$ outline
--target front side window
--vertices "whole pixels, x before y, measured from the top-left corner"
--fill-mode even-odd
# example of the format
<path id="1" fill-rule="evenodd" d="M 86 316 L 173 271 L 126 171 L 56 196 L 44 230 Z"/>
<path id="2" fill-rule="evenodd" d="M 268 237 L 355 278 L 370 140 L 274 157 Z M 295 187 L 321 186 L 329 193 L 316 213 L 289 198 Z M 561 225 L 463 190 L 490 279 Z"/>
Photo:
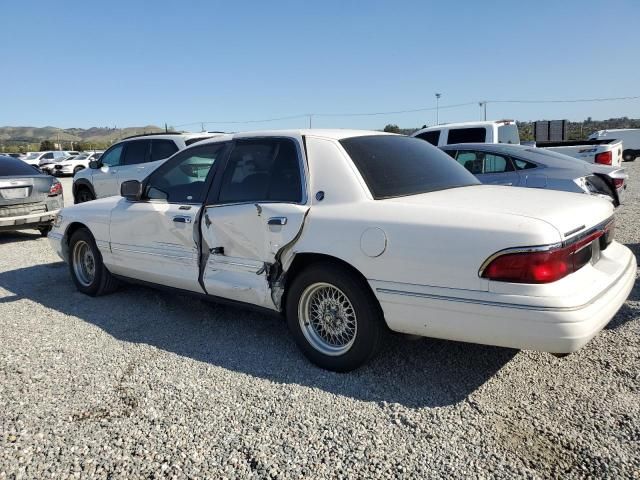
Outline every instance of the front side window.
<path id="1" fill-rule="evenodd" d="M 380 199 L 411 195 L 452 188 L 479 184 L 478 180 L 444 152 L 420 139 L 402 136 L 373 135 L 347 138 L 339 141 L 349 155 L 365 181 L 374 199 Z"/>
<path id="2" fill-rule="evenodd" d="M 207 177 L 212 174 L 215 163 L 218 158 L 224 151 L 226 144 L 208 144 L 183 151 L 171 160 L 165 163 L 152 174 L 145 188 L 146 199 L 166 201 L 170 203 L 201 203 L 205 195 Z"/>
<path id="3" fill-rule="evenodd" d="M 440 134 L 440 133 L 439 129 L 434 131 L 430 131 L 424 132 L 416 136 L 416 138 L 419 138 L 426 141 L 435 146 L 438 146 Z"/>
<path id="4" fill-rule="evenodd" d="M 464 128 L 450 129 L 448 132 L 448 137 L 447 144 L 470 143 L 486 143 L 486 128 L 482 127 L 475 127 L 473 128 Z"/>
<path id="5" fill-rule="evenodd" d="M 49 152 L 42 156 L 41 159 L 49 160 L 54 158 L 54 154 L 53 152 Z"/>
<path id="6" fill-rule="evenodd" d="M 148 161 L 150 143 L 149 140 L 141 140 L 135 141 L 127 142 L 124 158 L 123 165 L 131 165 L 144 163 Z"/>
<path id="7" fill-rule="evenodd" d="M 157 139 L 153 139 L 152 144 L 151 161 L 161 160 L 168 158 L 178 151 L 178 148 L 175 143 L 171 140 Z"/>
<path id="8" fill-rule="evenodd" d="M 298 154 L 295 142 L 290 139 L 239 140 L 232 151 L 222 179 L 218 201 L 222 203 L 267 202 L 279 202 L 298 203 L 302 202 L 302 186 Z"/>
<path id="9" fill-rule="evenodd" d="M 121 163 L 121 159 L 123 147 L 123 144 L 120 144 L 113 147 L 104 154 L 101 158 L 101 164 L 112 167 L 115 166 L 119 166 Z"/>

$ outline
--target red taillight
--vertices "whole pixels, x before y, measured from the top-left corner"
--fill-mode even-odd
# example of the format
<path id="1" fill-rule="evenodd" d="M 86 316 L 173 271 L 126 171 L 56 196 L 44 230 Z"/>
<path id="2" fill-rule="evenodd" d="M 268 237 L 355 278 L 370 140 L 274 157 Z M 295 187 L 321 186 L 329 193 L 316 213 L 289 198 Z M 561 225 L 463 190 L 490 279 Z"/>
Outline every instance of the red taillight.
<path id="1" fill-rule="evenodd" d="M 607 165 L 611 165 L 612 163 L 612 155 L 611 151 L 606 151 L 608 152 L 602 152 L 595 155 L 595 163 Z"/>
<path id="2" fill-rule="evenodd" d="M 483 278 L 498 281 L 520 283 L 530 283 L 537 284 L 554 282 L 579 269 L 590 261 L 592 252 L 590 246 L 592 242 L 603 235 L 604 231 L 598 231 L 566 247 L 559 247 L 544 251 L 509 253 L 503 254 L 492 260 L 482 273 Z"/>
<path id="3" fill-rule="evenodd" d="M 624 186 L 625 180 L 621 178 L 613 178 L 614 185 L 616 189 L 622 188 Z"/>
<path id="4" fill-rule="evenodd" d="M 51 185 L 50 190 L 48 195 L 51 196 L 56 196 L 62 193 L 63 191 L 62 184 L 57 181 Z"/>

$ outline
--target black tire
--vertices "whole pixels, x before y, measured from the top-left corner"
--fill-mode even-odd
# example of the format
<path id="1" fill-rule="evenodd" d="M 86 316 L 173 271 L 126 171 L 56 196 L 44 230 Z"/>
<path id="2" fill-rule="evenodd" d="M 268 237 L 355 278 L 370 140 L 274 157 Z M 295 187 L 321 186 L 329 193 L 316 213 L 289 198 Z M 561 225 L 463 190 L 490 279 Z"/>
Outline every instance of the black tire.
<path id="1" fill-rule="evenodd" d="M 102 257 L 93 237 L 89 230 L 85 228 L 81 228 L 72 234 L 69 244 L 69 266 L 71 275 L 74 283 L 79 291 L 91 296 L 100 296 L 114 291 L 118 285 L 117 281 L 103 264 Z M 89 249 L 94 262 L 93 274 L 83 280 L 78 275 L 76 267 L 77 263 L 76 258 L 76 247 Z"/>
<path id="2" fill-rule="evenodd" d="M 51 231 L 52 227 L 51 225 L 46 225 L 48 226 L 42 226 L 38 227 L 39 232 L 42 237 L 47 237 L 49 232 Z"/>
<path id="3" fill-rule="evenodd" d="M 92 193 L 88 187 L 81 186 L 77 188 L 74 198 L 75 204 L 84 203 L 90 201 L 95 200 L 95 196 Z"/>
<path id="4" fill-rule="evenodd" d="M 78 166 L 76 167 L 75 167 L 73 171 L 73 175 L 74 175 L 80 171 L 84 169 L 84 167 L 82 166 Z"/>
<path id="5" fill-rule="evenodd" d="M 339 265 L 328 263 L 324 264 L 314 264 L 304 270 L 294 278 L 287 293 L 286 306 L 286 315 L 289 328 L 297 344 L 307 358 L 321 368 L 338 372 L 349 372 L 367 363 L 379 350 L 386 332 L 382 311 L 377 300 L 365 282 L 353 272 Z M 349 301 L 356 318 L 353 322 L 356 326 L 351 346 L 343 353 L 330 355 L 319 350 L 307 336 L 313 335 L 312 323 L 300 322 L 299 311 L 305 312 L 305 299 L 309 290 L 327 288 L 322 285 L 328 285 L 339 290 Z M 337 310 L 333 310 L 333 320 L 335 322 Z M 339 315 L 339 322 L 344 317 Z"/>

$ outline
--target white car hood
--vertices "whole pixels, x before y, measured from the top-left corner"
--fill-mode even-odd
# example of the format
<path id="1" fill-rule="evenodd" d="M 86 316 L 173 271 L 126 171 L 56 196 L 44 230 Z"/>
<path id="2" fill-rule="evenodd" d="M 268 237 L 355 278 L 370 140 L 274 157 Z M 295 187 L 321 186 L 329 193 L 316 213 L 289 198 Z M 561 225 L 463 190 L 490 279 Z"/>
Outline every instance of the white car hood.
<path id="1" fill-rule="evenodd" d="M 613 215 L 614 208 L 610 201 L 583 194 L 541 189 L 486 185 L 467 186 L 417 195 L 382 200 L 410 205 L 423 205 L 444 210 L 461 209 L 466 211 L 491 212 L 538 219 L 546 222 L 556 228 L 564 239 L 572 235 L 581 227 L 589 228 L 603 222 Z"/>

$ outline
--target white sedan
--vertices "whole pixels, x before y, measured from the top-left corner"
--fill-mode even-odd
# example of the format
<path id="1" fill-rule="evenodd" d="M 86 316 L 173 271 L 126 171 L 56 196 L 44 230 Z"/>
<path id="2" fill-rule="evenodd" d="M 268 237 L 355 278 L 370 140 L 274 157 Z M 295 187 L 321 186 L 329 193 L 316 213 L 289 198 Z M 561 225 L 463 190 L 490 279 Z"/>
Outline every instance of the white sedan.
<path id="1" fill-rule="evenodd" d="M 420 139 L 368 131 L 304 130 L 233 134 L 212 138 L 177 153 L 142 182 L 129 181 L 122 184 L 121 195 L 64 208 L 49 236 L 54 249 L 69 265 L 72 278 L 80 292 L 95 296 L 112 291 L 121 280 L 165 287 L 284 314 L 296 342 L 311 361 L 327 369 L 346 372 L 370 360 L 388 330 L 424 336 L 564 354 L 580 349 L 610 321 L 627 297 L 635 281 L 636 261 L 630 250 L 614 240 L 613 206 L 608 201 L 565 192 L 485 185 L 447 155 Z"/>

